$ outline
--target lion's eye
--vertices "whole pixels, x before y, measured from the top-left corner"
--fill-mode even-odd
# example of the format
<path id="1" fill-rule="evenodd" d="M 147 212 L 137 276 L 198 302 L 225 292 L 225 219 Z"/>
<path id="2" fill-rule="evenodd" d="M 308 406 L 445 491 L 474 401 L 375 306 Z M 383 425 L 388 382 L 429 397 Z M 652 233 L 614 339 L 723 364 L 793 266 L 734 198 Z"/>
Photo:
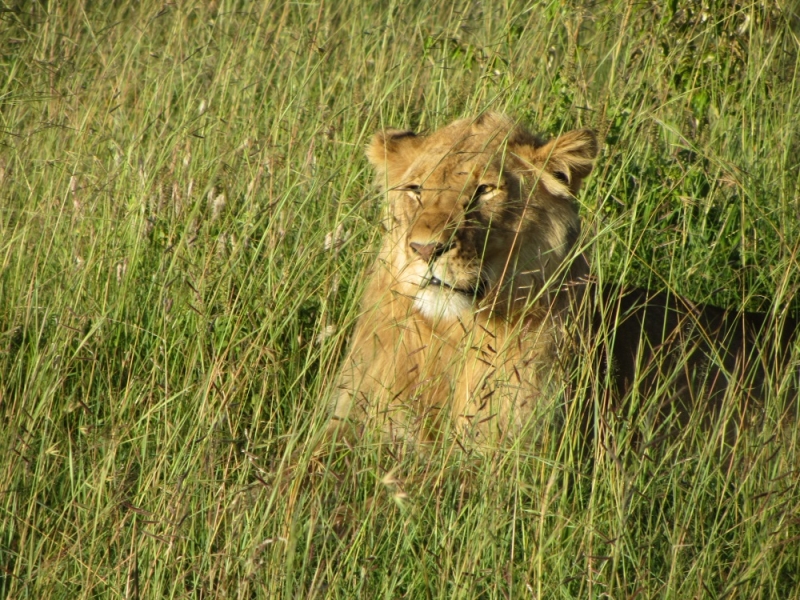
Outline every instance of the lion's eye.
<path id="1" fill-rule="evenodd" d="M 470 211 L 476 209 L 480 203 L 481 200 L 487 200 L 493 196 L 497 186 L 490 184 L 479 184 L 474 193 L 467 203 L 465 210 Z"/>
<path id="2" fill-rule="evenodd" d="M 409 184 L 398 188 L 398 190 L 404 192 L 411 198 L 419 202 L 421 194 L 421 186 L 414 184 Z"/>
<path id="3" fill-rule="evenodd" d="M 476 189 L 470 202 L 470 205 L 474 205 L 474 203 L 480 199 L 486 200 L 493 196 L 493 192 L 497 189 L 497 186 L 490 184 L 480 184 Z"/>

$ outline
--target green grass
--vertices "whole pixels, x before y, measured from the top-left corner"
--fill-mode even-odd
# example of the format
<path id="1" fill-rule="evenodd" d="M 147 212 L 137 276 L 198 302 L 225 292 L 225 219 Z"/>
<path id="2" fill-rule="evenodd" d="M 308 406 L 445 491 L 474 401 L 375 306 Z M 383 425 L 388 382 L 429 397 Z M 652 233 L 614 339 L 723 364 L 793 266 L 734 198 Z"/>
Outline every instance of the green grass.
<path id="1" fill-rule="evenodd" d="M 0 595 L 10 598 L 800 598 L 800 451 L 795 426 L 751 431 L 724 461 L 712 434 L 699 428 L 687 433 L 698 441 L 615 455 L 600 452 L 588 467 L 569 454 L 571 429 L 545 425 L 540 446 L 476 455 L 444 449 L 398 455 L 371 439 L 322 459 L 311 456 L 308 440 L 323 426 L 337 364 L 358 309 L 359 290 L 378 237 L 379 202 L 362 150 L 373 131 L 389 126 L 431 129 L 486 109 L 509 112 L 547 134 L 578 126 L 593 126 L 605 141 L 595 172 L 580 197 L 597 277 L 677 290 L 695 300 L 765 310 L 800 309 L 800 20 L 789 2 L 633 3 L 398 2 L 308 3 L 139 2 L 6 3 L 0 10 L 0 449 Z"/>

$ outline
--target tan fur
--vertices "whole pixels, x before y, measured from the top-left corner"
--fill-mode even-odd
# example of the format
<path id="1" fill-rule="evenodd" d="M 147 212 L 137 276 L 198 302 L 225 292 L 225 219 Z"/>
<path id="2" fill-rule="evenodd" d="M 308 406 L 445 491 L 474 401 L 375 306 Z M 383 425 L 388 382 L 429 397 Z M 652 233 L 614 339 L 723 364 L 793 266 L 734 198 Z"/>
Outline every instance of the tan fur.
<path id="1" fill-rule="evenodd" d="M 580 223 L 574 200 L 583 179 L 591 172 L 598 145 L 591 130 L 571 131 L 545 143 L 503 115 L 488 114 L 473 120 L 460 120 L 427 136 L 393 130 L 376 134 L 366 153 L 386 194 L 388 229 L 369 279 L 351 345 L 340 374 L 329 432 L 373 426 L 390 436 L 425 441 L 438 437 L 444 429 L 486 445 L 517 434 L 541 406 L 549 406 L 566 384 L 571 354 L 589 366 L 593 381 L 575 381 L 578 388 L 597 390 L 600 395 L 580 407 L 585 430 L 590 433 L 597 406 L 655 426 L 663 433 L 662 423 L 686 424 L 692 416 L 724 415 L 727 440 L 744 425 L 763 421 L 764 399 L 770 394 L 785 398 L 784 413 L 794 418 L 797 388 L 791 364 L 799 324 L 783 312 L 753 313 L 694 303 L 673 294 L 610 285 L 601 287 L 586 278 L 586 261 L 575 249 Z"/>
<path id="2" fill-rule="evenodd" d="M 545 143 L 503 115 L 487 114 L 476 119 L 459 120 L 427 136 L 393 130 L 376 134 L 366 153 L 387 196 L 387 232 L 372 270 L 362 304 L 362 309 L 338 383 L 332 427 L 343 424 L 378 427 L 389 435 L 427 441 L 438 436 L 446 424 L 484 444 L 516 431 L 528 421 L 532 409 L 555 394 L 551 379 L 557 371 L 566 303 L 562 288 L 585 271 L 585 261 L 570 256 L 581 225 L 573 199 L 590 170 L 598 147 L 592 131 L 572 131 Z"/>

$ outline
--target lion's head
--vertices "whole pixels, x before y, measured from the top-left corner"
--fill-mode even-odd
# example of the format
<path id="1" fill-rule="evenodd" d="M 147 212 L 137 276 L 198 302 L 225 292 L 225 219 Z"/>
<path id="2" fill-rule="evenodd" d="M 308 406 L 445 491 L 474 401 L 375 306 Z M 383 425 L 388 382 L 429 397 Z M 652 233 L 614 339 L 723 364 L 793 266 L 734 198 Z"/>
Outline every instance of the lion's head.
<path id="1" fill-rule="evenodd" d="M 574 130 L 545 143 L 505 116 L 488 113 L 476 119 L 459 120 L 427 136 L 407 131 L 390 130 L 376 134 L 366 153 L 388 195 L 388 234 L 382 255 L 393 273 L 395 291 L 413 298 L 414 306 L 427 320 L 452 320 L 479 310 L 508 314 L 544 293 L 578 238 L 580 223 L 574 199 L 583 179 L 590 173 L 598 149 L 594 134 L 589 130 Z"/>

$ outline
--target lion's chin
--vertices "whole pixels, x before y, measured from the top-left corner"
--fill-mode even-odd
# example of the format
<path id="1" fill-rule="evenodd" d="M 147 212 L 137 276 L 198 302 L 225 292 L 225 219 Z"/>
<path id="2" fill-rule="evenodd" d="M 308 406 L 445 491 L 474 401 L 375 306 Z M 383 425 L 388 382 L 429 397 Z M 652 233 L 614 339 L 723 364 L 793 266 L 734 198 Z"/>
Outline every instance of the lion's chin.
<path id="1" fill-rule="evenodd" d="M 455 321 L 466 313 L 471 313 L 474 308 L 474 297 L 457 290 L 436 286 L 429 286 L 419 290 L 414 299 L 414 306 L 422 315 L 426 319 L 433 322 L 441 321 L 446 322 Z"/>

